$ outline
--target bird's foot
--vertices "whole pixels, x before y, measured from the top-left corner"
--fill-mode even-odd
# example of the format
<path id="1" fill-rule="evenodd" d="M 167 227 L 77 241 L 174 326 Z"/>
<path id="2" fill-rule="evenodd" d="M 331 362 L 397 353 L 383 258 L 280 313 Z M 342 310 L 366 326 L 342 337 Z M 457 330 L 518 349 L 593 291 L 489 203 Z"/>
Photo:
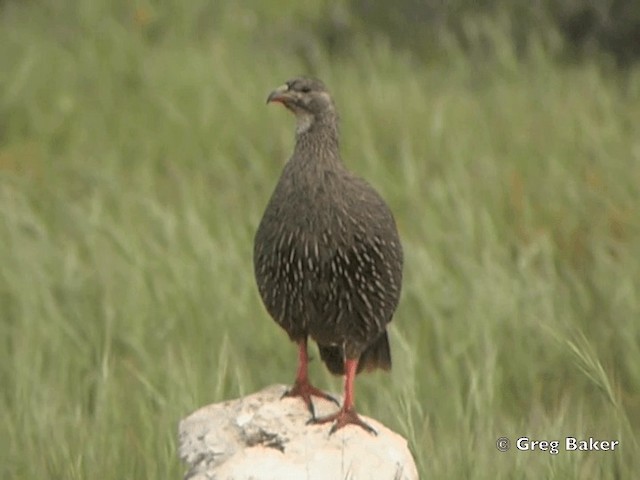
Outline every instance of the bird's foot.
<path id="1" fill-rule="evenodd" d="M 306 423 L 311 424 L 322 424 L 330 422 L 334 422 L 329 433 L 330 435 L 349 424 L 355 425 L 361 427 L 370 434 L 377 435 L 377 431 L 359 417 L 354 408 L 352 407 L 346 410 L 342 409 L 335 413 L 321 418 L 313 418 Z"/>
<path id="2" fill-rule="evenodd" d="M 313 420 L 315 417 L 315 409 L 311 397 L 313 396 L 325 399 L 334 403 L 339 406 L 340 404 L 336 398 L 329 394 L 313 386 L 307 381 L 302 381 L 296 380 L 292 388 L 285 392 L 282 397 L 298 397 L 302 398 L 311 414 Z"/>

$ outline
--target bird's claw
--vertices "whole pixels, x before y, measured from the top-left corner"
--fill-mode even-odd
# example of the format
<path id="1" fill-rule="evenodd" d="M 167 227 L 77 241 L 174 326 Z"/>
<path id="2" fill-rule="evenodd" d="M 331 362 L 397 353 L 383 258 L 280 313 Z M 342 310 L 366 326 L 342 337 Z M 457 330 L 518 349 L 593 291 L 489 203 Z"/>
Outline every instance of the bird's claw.
<path id="1" fill-rule="evenodd" d="M 334 403 L 338 406 L 340 406 L 339 402 L 336 398 L 312 385 L 307 381 L 300 381 L 296 380 L 293 386 L 282 395 L 282 398 L 289 397 L 301 397 L 311 414 L 313 420 L 315 417 L 315 409 L 312 400 L 312 396 L 323 398 Z"/>
<path id="2" fill-rule="evenodd" d="M 330 422 L 334 422 L 329 432 L 330 435 L 334 433 L 338 430 L 350 424 L 358 426 L 362 428 L 369 433 L 377 436 L 377 431 L 359 417 L 354 408 L 350 408 L 346 410 L 342 409 L 335 413 L 321 418 L 313 418 L 308 421 L 307 424 L 322 424 Z"/>

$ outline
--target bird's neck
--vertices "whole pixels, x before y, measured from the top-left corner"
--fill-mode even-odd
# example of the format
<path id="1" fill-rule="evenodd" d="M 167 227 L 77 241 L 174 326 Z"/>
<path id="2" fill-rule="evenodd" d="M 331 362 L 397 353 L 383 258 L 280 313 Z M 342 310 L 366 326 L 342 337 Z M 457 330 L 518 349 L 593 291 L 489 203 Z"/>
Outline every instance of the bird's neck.
<path id="1" fill-rule="evenodd" d="M 338 122 L 334 114 L 317 117 L 307 118 L 298 118 L 296 134 L 296 141 L 294 158 L 304 162 L 309 161 L 325 163 L 329 166 L 333 164 L 340 165 Z"/>

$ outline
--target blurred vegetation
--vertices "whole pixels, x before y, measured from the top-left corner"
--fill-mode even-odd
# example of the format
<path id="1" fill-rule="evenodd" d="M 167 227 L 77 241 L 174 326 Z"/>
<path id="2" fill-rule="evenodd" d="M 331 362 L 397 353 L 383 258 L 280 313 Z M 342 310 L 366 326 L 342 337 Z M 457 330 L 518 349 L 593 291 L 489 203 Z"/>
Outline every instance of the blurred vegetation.
<path id="1" fill-rule="evenodd" d="M 176 454 L 176 422 L 197 407 L 293 379 L 296 350 L 263 310 L 254 285 L 251 261 L 253 233 L 293 140 L 293 122 L 287 112 L 263 105 L 270 90 L 295 74 L 312 73 L 328 82 L 341 113 L 345 162 L 379 188 L 396 214 L 407 258 L 402 301 L 391 329 L 394 371 L 358 377 L 357 407 L 407 436 L 424 478 L 529 479 L 632 479 L 640 468 L 640 190 L 640 69 L 630 59 L 620 58 L 594 30 L 591 41 L 573 42 L 550 3 L 499 2 L 492 8 L 422 3 L 413 11 L 401 1 L 385 16 L 375 3 L 137 0 L 59 2 L 51 0 L 2 1 L 0 10 L 0 477 L 14 479 L 179 478 L 183 470 Z M 494 440 L 500 436 L 560 439 L 567 435 L 620 440 L 621 449 L 613 454 L 558 455 L 497 452 Z M 565 2 L 567 16 L 583 5 L 599 19 L 635 18 L 616 9 L 597 10 L 598 4 Z M 315 361 L 311 373 L 318 386 L 338 391 L 341 383 Z"/>
<path id="2" fill-rule="evenodd" d="M 461 46 L 465 52 L 479 54 L 491 53 L 493 30 L 497 28 L 507 33 L 509 41 L 513 43 L 520 56 L 526 55 L 532 39 L 545 42 L 557 54 L 562 53 L 566 60 L 589 56 L 599 52 L 610 55 L 620 65 L 627 65 L 640 59 L 640 4 L 634 0 L 572 0 L 561 2 L 553 0 L 502 0 L 487 2 L 460 0 L 445 2 L 441 0 L 400 0 L 396 2 L 378 2 L 374 0 L 350 0 L 345 8 L 339 9 L 334 5 L 327 7 L 334 13 L 325 17 L 324 32 L 332 32 L 336 38 L 348 30 L 345 25 L 354 25 L 359 30 L 373 34 L 384 33 L 394 45 L 406 47 L 422 58 L 438 57 L 448 52 L 447 47 L 453 42 Z"/>

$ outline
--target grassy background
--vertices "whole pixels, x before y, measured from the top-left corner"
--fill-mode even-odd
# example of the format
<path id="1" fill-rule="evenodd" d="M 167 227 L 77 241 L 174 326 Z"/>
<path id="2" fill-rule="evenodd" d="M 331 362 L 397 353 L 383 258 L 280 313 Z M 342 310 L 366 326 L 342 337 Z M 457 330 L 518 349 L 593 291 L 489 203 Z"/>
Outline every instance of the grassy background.
<path id="1" fill-rule="evenodd" d="M 600 59 L 564 66 L 553 61 L 544 43 L 532 42 L 525 60 L 489 25 L 493 45 L 491 58 L 471 58 L 454 47 L 438 62 L 419 62 L 371 37 L 355 38 L 346 56 L 331 56 L 301 32 L 300 22 L 320 13 L 311 2 L 150 2 L 56 2 L 43 0 L 0 4 L 0 477 L 13 479 L 180 478 L 184 469 L 176 455 L 176 422 L 198 407 L 293 379 L 296 349 L 265 313 L 255 288 L 251 264 L 253 233 L 293 141 L 293 121 L 283 109 L 264 107 L 267 92 L 295 74 L 310 72 L 322 77 L 334 92 L 342 116 L 343 154 L 350 168 L 365 175 L 383 194 L 396 214 L 406 253 L 404 295 L 391 330 L 395 366 L 391 375 L 379 373 L 358 378 L 359 411 L 377 418 L 408 438 L 423 478 L 631 479 L 639 472 L 640 382 L 640 70 L 616 72 Z M 616 453 L 499 453 L 494 446 L 497 436 L 561 439 L 568 435 L 621 441 Z M 337 392 L 341 384 L 314 361 L 312 375 L 318 385 Z"/>

